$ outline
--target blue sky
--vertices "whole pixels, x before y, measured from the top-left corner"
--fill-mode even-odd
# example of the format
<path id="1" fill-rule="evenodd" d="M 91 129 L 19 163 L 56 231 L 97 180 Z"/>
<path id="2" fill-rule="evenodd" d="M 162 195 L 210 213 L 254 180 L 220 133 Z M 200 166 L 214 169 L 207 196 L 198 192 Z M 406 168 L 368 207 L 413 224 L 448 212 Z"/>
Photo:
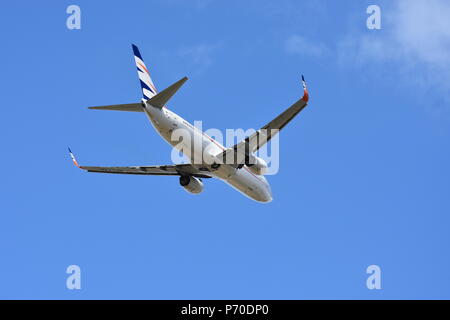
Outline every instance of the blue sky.
<path id="1" fill-rule="evenodd" d="M 0 241 L 0 298 L 79 299 L 381 299 L 450 298 L 449 216 L 450 208 L 450 129 L 450 67 L 449 3 L 443 0 L 425 1 L 301 1 L 169 1 L 129 1 L 118 4 L 106 1 L 21 2 L 4 4 L 0 14 L 2 107 L 2 165 Z M 145 165 L 170 163 L 170 147 L 162 141 L 142 114 L 89 111 L 86 106 L 137 102 L 141 98 L 139 86 L 130 45 L 136 42 L 157 86 L 160 90 L 186 74 L 190 79 L 171 101 L 170 108 L 189 121 L 203 120 L 203 128 L 259 128 L 302 95 L 299 79 L 303 72 L 309 82 L 310 104 L 280 135 L 280 172 L 269 177 L 275 201 L 264 205 L 248 199 L 219 181 L 206 181 L 205 192 L 196 197 L 181 189 L 176 178 L 87 174 L 73 167 L 66 149 L 69 144 L 83 165 Z M 366 7 L 377 3 L 382 9 L 382 30 L 366 29 Z M 382 290 L 366 289 L 366 268 L 375 263 L 382 270 Z M 74 264 L 81 266 L 82 290 L 66 290 L 67 266 Z M 66 8 L 73 3 L 81 6 L 81 30 L 66 29 Z"/>

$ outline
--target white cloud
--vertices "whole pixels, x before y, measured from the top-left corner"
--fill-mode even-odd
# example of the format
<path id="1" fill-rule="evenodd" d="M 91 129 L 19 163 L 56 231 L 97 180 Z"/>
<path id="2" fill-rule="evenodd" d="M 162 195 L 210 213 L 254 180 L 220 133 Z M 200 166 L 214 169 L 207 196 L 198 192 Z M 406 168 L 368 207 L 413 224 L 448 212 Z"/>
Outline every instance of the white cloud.
<path id="1" fill-rule="evenodd" d="M 391 41 L 406 54 L 412 55 L 425 62 L 438 65 L 450 64 L 450 2 L 447 0 L 430 0 L 426 1 L 422 0 L 417 1 L 401 0 L 397 4 L 393 23 L 394 27 L 391 37 Z"/>
<path id="2" fill-rule="evenodd" d="M 405 75 L 408 82 L 414 82 L 429 88 L 433 87 L 445 93 L 450 89 L 450 0 L 397 0 L 393 5 L 382 8 L 382 30 L 364 30 L 357 34 L 353 33 L 348 35 L 337 44 L 337 49 L 340 60 L 344 65 L 352 64 L 361 65 L 384 63 L 394 63 L 399 69 L 401 74 Z"/>
<path id="3" fill-rule="evenodd" d="M 328 53 L 328 48 L 323 44 L 318 42 L 314 42 L 303 37 L 299 35 L 292 35 L 286 40 L 285 45 L 285 49 L 287 53 L 292 54 L 299 54 L 307 56 L 319 57 L 323 56 Z"/>

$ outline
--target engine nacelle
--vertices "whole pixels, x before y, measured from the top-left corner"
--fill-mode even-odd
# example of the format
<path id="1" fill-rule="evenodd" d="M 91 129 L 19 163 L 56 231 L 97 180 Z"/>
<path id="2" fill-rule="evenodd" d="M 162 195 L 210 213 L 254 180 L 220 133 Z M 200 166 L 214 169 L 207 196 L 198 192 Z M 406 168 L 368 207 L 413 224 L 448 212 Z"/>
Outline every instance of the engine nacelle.
<path id="1" fill-rule="evenodd" d="M 180 185 L 183 186 L 186 191 L 193 194 L 198 194 L 202 192 L 203 190 L 203 184 L 201 180 L 197 178 L 190 176 L 180 176 Z"/>
<path id="2" fill-rule="evenodd" d="M 268 166 L 266 161 L 261 158 L 255 156 L 250 160 L 252 161 L 247 161 L 246 164 L 252 172 L 258 175 L 262 175 L 266 174 L 268 170 Z"/>

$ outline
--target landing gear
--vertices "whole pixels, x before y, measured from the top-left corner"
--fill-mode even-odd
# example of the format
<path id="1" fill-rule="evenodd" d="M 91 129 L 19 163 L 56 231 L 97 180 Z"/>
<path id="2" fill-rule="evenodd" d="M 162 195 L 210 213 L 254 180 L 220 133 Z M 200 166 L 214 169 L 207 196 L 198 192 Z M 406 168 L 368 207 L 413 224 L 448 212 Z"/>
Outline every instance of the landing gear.
<path id="1" fill-rule="evenodd" d="M 212 169 L 217 170 L 220 166 L 222 164 L 213 163 L 211 166 Z"/>

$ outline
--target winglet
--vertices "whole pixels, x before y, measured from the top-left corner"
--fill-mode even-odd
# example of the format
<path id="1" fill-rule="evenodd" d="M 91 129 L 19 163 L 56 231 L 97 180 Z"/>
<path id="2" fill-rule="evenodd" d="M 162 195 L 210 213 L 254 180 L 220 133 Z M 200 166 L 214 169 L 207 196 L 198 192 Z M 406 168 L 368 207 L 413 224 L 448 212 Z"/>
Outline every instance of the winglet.
<path id="1" fill-rule="evenodd" d="M 77 163 L 76 159 L 71 150 L 70 147 L 68 149 L 72 160 L 76 167 L 77 166 L 79 169 L 80 167 L 78 163 Z"/>
<path id="2" fill-rule="evenodd" d="M 306 82 L 303 75 L 302 76 L 302 81 L 304 92 L 303 98 L 302 99 L 306 102 L 308 102 L 309 98 L 309 96 L 307 88 Z"/>

